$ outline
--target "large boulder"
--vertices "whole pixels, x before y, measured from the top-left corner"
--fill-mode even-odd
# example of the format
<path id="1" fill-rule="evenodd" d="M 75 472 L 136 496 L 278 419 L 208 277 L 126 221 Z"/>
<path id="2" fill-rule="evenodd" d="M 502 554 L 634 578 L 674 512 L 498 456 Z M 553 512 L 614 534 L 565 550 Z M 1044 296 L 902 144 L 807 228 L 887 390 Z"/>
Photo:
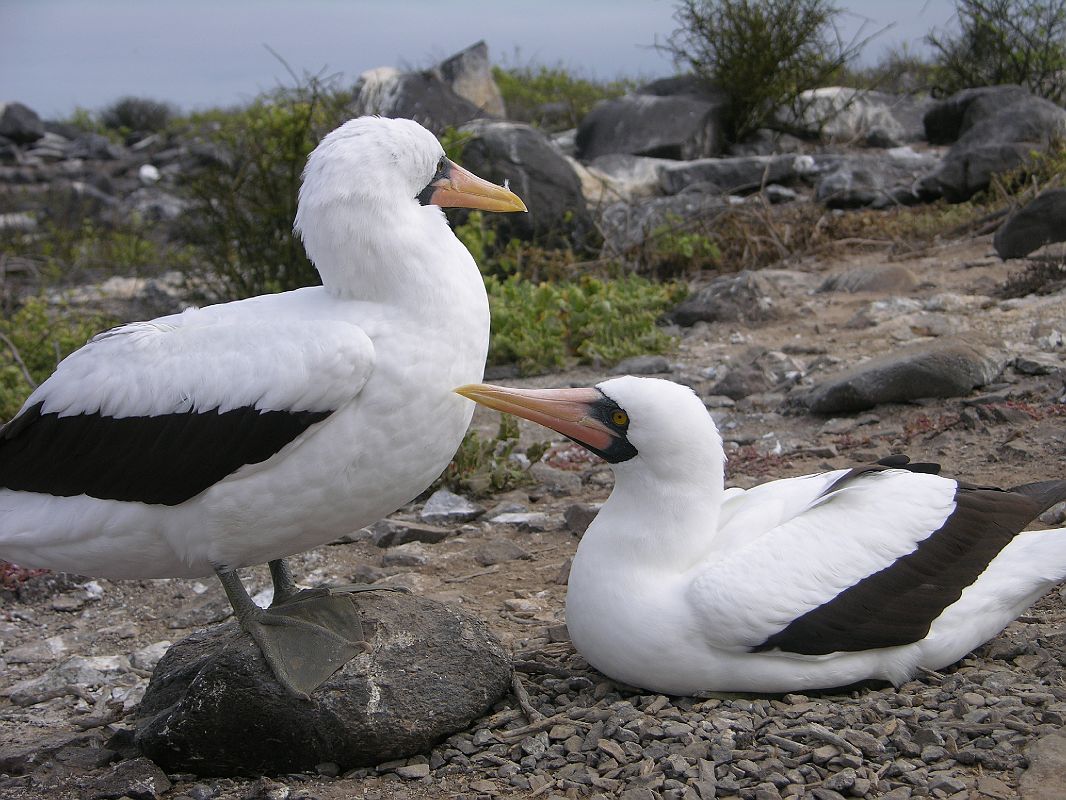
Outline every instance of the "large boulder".
<path id="1" fill-rule="evenodd" d="M 954 142 L 939 168 L 922 180 L 922 192 L 928 195 L 941 195 L 951 202 L 961 202 L 987 187 L 992 176 L 1012 169 L 1023 163 L 1033 151 L 1043 151 L 1066 134 L 1066 110 L 1017 86 L 1001 86 L 963 90 L 930 109 L 925 118 L 927 137 L 932 144 Z"/>
<path id="2" fill-rule="evenodd" d="M 662 193 L 669 195 L 696 188 L 709 193 L 724 194 L 754 191 L 765 183 L 781 183 L 796 177 L 797 173 L 794 155 L 759 156 L 750 156 L 715 158 L 706 158 L 666 164 L 659 170 Z"/>
<path id="3" fill-rule="evenodd" d="M 745 270 L 735 274 L 721 276 L 691 294 L 669 313 L 669 319 L 682 326 L 690 326 L 698 322 L 739 322 L 755 324 L 779 319 L 785 315 L 788 307 L 782 292 L 768 276 L 767 271 L 755 271 Z"/>
<path id="4" fill-rule="evenodd" d="M 816 156 L 815 161 L 820 174 L 815 187 L 815 198 L 830 208 L 887 207 L 899 205 L 910 205 L 920 202 L 924 195 L 921 185 L 922 178 L 935 168 L 938 162 L 934 156 L 912 150 L 908 147 L 899 147 L 873 154 L 829 155 Z"/>
<path id="5" fill-rule="evenodd" d="M 717 155 L 722 149 L 721 102 L 702 96 L 682 94 L 666 96 L 636 93 L 599 104 L 583 118 L 577 132 L 576 143 L 578 157 L 585 161 L 609 154 L 616 153 L 677 159 L 691 159 Z"/>
<path id="6" fill-rule="evenodd" d="M 408 594 L 386 591 L 361 593 L 358 597 L 364 631 L 373 649 L 347 663 L 314 692 L 308 701 L 287 694 L 273 677 L 255 643 L 232 622 L 193 635 L 176 644 L 159 662 L 138 712 L 136 742 L 141 751 L 167 771 L 206 775 L 271 775 L 311 771 L 319 764 L 334 763 L 342 770 L 403 758 L 428 750 L 439 740 L 464 728 L 490 708 L 509 688 L 512 668 L 507 652 L 483 622 L 453 607 Z"/>
<path id="7" fill-rule="evenodd" d="M 414 119 L 438 136 L 447 130 L 484 116 L 486 112 L 466 98 L 460 96 L 434 71 L 402 72 L 390 67 L 382 67 L 363 73 L 356 85 L 354 98 L 350 107 L 352 116 L 377 115 L 385 117 Z"/>
<path id="8" fill-rule="evenodd" d="M 1060 188 L 1044 191 L 1029 203 L 1009 216 L 996 232 L 993 242 L 996 252 L 1003 259 L 1023 257 L 1047 244 L 1066 241 L 1066 189 Z"/>
<path id="9" fill-rule="evenodd" d="M 898 95 L 845 87 L 824 87 L 803 92 L 797 100 L 798 111 L 784 111 L 778 114 L 778 123 L 802 135 L 842 143 L 866 143 L 878 146 L 897 146 L 904 143 L 919 141 L 924 138 L 923 116 L 933 102 L 930 98 L 922 96 Z"/>
<path id="10" fill-rule="evenodd" d="M 487 44 L 482 40 L 443 61 L 437 68 L 437 72 L 443 80 L 456 94 L 470 102 L 490 116 L 502 118 L 506 116 L 505 104 L 500 90 L 492 76 Z"/>
<path id="11" fill-rule="evenodd" d="M 599 221 L 604 240 L 603 245 L 603 257 L 637 261 L 646 242 L 669 229 L 683 230 L 688 226 L 697 226 L 701 220 L 710 220 L 722 212 L 727 206 L 727 200 L 717 195 L 694 192 L 687 192 L 676 196 L 647 198 L 634 203 L 618 202 L 608 205 L 601 211 Z"/>
<path id="12" fill-rule="evenodd" d="M 459 129 L 472 137 L 463 145 L 462 164 L 487 180 L 502 184 L 507 182 L 526 204 L 529 214 L 495 215 L 492 221 L 505 236 L 538 241 L 545 244 L 565 243 L 579 248 L 592 245 L 596 232 L 585 202 L 581 182 L 567 158 L 557 150 L 543 133 L 529 125 L 502 121 L 476 120 Z"/>
<path id="13" fill-rule="evenodd" d="M 36 141 L 44 136 L 45 130 L 44 125 L 39 116 L 30 108 L 19 102 L 0 103 L 0 136 L 18 144 L 28 144 Z"/>
<path id="14" fill-rule="evenodd" d="M 975 388 L 991 382 L 1000 374 L 1003 365 L 1000 357 L 960 341 L 944 341 L 931 344 L 923 344 L 888 353 L 858 364 L 828 377 L 813 388 L 795 398 L 797 403 L 818 414 L 832 414 L 862 411 L 884 403 L 901 403 L 924 398 L 965 396 Z"/>

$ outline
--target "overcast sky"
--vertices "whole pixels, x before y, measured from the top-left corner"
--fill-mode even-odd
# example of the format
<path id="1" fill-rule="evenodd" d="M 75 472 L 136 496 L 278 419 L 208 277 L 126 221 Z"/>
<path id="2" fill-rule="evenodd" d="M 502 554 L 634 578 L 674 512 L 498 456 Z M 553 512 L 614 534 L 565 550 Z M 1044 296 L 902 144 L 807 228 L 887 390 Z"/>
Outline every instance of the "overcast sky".
<path id="1" fill-rule="evenodd" d="M 95 110 L 127 94 L 173 102 L 184 110 L 240 103 L 286 79 L 285 70 L 267 48 L 273 49 L 298 72 L 337 72 L 352 80 L 363 70 L 384 65 L 415 68 L 428 66 L 480 39 L 487 40 L 494 63 L 561 65 L 587 77 L 657 77 L 672 73 L 671 61 L 652 46 L 673 31 L 675 0 L 540 0 L 533 2 L 466 0 L 19 0 L 0 0 L 0 102 L 19 99 L 46 117 L 67 115 L 77 106 Z M 954 11 L 953 0 L 835 0 L 848 12 L 842 19 L 846 34 L 853 34 L 865 21 L 867 34 L 889 25 L 895 26 L 866 47 L 866 61 L 874 61 L 888 47 L 906 42 L 920 51 L 920 40 L 931 29 L 950 25 Z"/>

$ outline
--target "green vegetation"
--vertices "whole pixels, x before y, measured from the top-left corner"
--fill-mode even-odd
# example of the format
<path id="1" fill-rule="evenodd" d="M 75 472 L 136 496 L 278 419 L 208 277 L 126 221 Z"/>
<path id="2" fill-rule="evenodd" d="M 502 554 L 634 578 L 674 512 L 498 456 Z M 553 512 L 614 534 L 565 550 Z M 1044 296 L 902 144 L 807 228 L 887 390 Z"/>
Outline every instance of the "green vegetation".
<path id="1" fill-rule="evenodd" d="M 759 128 L 765 127 L 779 109 L 790 106 L 796 112 L 803 91 L 831 84 L 848 62 L 858 54 L 865 42 L 844 43 L 834 22 L 842 11 L 828 0 L 682 0 L 674 15 L 678 26 L 664 46 L 679 65 L 686 67 L 725 94 L 724 130 L 728 141 L 740 141 Z"/>
<path id="2" fill-rule="evenodd" d="M 347 118 L 345 110 L 352 96 L 313 76 L 290 88 L 282 88 L 256 99 L 247 107 L 226 113 L 213 112 L 190 117 L 190 124 L 202 140 L 216 148 L 220 157 L 188 177 L 184 190 L 195 206 L 185 215 L 184 238 L 200 250 L 203 265 L 196 276 L 220 298 L 231 299 L 319 284 L 319 278 L 292 229 L 301 175 L 308 155 L 320 138 Z"/>
<path id="3" fill-rule="evenodd" d="M 28 298 L 14 314 L 0 316 L 0 420 L 5 421 L 13 417 L 33 388 L 50 375 L 62 358 L 83 345 L 95 334 L 111 326 L 115 322 L 102 315 L 69 309 L 51 304 L 43 297 Z"/>
<path id="4" fill-rule="evenodd" d="M 584 116 L 600 101 L 619 97 L 637 87 L 637 82 L 631 79 L 603 81 L 579 77 L 562 67 L 536 66 L 528 65 L 519 67 L 493 67 L 493 76 L 502 94 L 510 119 L 535 125 L 550 132 L 554 132 L 576 127 Z"/>
<path id="5" fill-rule="evenodd" d="M 507 491 L 532 482 L 525 466 L 511 456 L 519 452 L 519 431 L 517 418 L 501 413 L 498 431 L 495 438 L 484 437 L 474 430 L 468 431 L 452 461 L 431 489 L 443 486 L 451 490 L 479 495 Z M 531 463 L 536 463 L 544 453 L 544 444 L 529 446 L 525 454 Z"/>
<path id="6" fill-rule="evenodd" d="M 1054 102 L 1061 102 L 1066 96 L 1066 86 L 1062 77 L 1066 69 L 1066 0 L 955 0 L 958 32 L 933 32 L 925 38 L 935 51 L 937 89 L 946 95 L 965 88 L 1004 84 L 1018 84 Z"/>
<path id="7" fill-rule="evenodd" d="M 673 346 L 673 340 L 655 325 L 662 312 L 681 299 L 685 290 L 679 285 L 662 284 L 637 276 L 608 280 L 587 276 L 568 281 L 535 283 L 516 275 L 503 280 L 488 276 L 486 282 L 489 294 L 493 333 L 489 355 L 489 364 L 516 364 L 525 375 L 563 368 L 574 362 L 605 366 L 634 355 L 663 352 Z"/>

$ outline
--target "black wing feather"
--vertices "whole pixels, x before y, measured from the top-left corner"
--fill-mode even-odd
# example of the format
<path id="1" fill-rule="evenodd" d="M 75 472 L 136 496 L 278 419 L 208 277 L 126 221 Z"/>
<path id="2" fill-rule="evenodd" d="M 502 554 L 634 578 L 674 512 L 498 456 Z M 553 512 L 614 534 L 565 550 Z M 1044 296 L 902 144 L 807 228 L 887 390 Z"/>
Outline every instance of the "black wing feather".
<path id="1" fill-rule="evenodd" d="M 98 498 L 174 506 L 190 499 L 244 465 L 265 461 L 310 427 L 329 416 L 332 411 L 261 411 L 250 406 L 224 411 L 189 412 L 150 416 L 115 418 L 96 413 L 65 416 L 42 412 L 43 402 L 30 407 L 0 430 L 0 488 L 62 496 L 87 495 Z"/>
<path id="2" fill-rule="evenodd" d="M 939 529 L 917 545 L 915 550 L 845 590 L 830 601 L 793 620 L 789 625 L 752 649 L 756 652 L 776 649 L 797 654 L 814 655 L 863 650 L 909 644 L 925 638 L 933 621 L 950 605 L 957 601 L 966 587 L 974 583 L 1000 551 L 1040 513 L 1066 497 L 1066 481 L 1049 481 L 1006 490 L 960 484 L 955 492 L 956 509 Z M 827 492 L 866 475 L 888 468 L 901 468 L 919 472 L 935 472 L 936 464 L 910 464 L 903 456 L 856 469 L 839 479 Z"/>

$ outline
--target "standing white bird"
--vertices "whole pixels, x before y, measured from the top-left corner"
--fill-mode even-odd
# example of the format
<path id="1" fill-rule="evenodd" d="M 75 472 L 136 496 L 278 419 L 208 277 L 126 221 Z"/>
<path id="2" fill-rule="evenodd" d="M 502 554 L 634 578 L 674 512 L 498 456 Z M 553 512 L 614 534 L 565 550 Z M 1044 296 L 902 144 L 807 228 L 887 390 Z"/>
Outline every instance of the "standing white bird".
<path id="1" fill-rule="evenodd" d="M 18 564 L 110 578 L 140 578 L 218 575 L 244 629 L 255 638 L 281 684 L 303 697 L 362 649 L 362 631 L 352 596 L 327 590 L 297 590 L 283 559 L 379 519 L 417 496 L 442 472 L 463 438 L 473 408 L 450 391 L 458 383 L 481 378 L 488 346 L 489 312 L 481 274 L 437 206 L 462 206 L 495 211 L 525 211 L 519 197 L 452 164 L 433 135 L 413 121 L 364 117 L 349 121 L 323 138 L 307 160 L 295 224 L 324 285 L 196 309 L 107 331 L 64 360 L 0 432 L 0 557 Z M 266 611 L 252 603 L 235 569 L 269 561 L 275 589 L 274 605 Z"/>
<path id="2" fill-rule="evenodd" d="M 524 390 L 485 385 L 464 386 L 456 391 L 487 406 L 523 417 L 558 431 L 611 462 L 615 487 L 580 543 L 570 571 L 565 617 L 573 643 L 591 664 L 610 677 L 657 692 L 685 695 L 704 691 L 778 692 L 835 687 L 873 678 L 902 683 L 921 667 L 937 669 L 953 663 L 998 632 L 1066 574 L 1066 529 L 1020 532 L 1033 518 L 1066 496 L 1066 480 L 1028 484 L 1005 490 L 972 486 L 939 476 L 937 464 L 912 464 L 902 455 L 872 465 L 774 481 L 747 490 L 723 488 L 725 457 L 717 428 L 698 397 L 689 388 L 664 380 L 622 377 L 586 389 Z"/>

